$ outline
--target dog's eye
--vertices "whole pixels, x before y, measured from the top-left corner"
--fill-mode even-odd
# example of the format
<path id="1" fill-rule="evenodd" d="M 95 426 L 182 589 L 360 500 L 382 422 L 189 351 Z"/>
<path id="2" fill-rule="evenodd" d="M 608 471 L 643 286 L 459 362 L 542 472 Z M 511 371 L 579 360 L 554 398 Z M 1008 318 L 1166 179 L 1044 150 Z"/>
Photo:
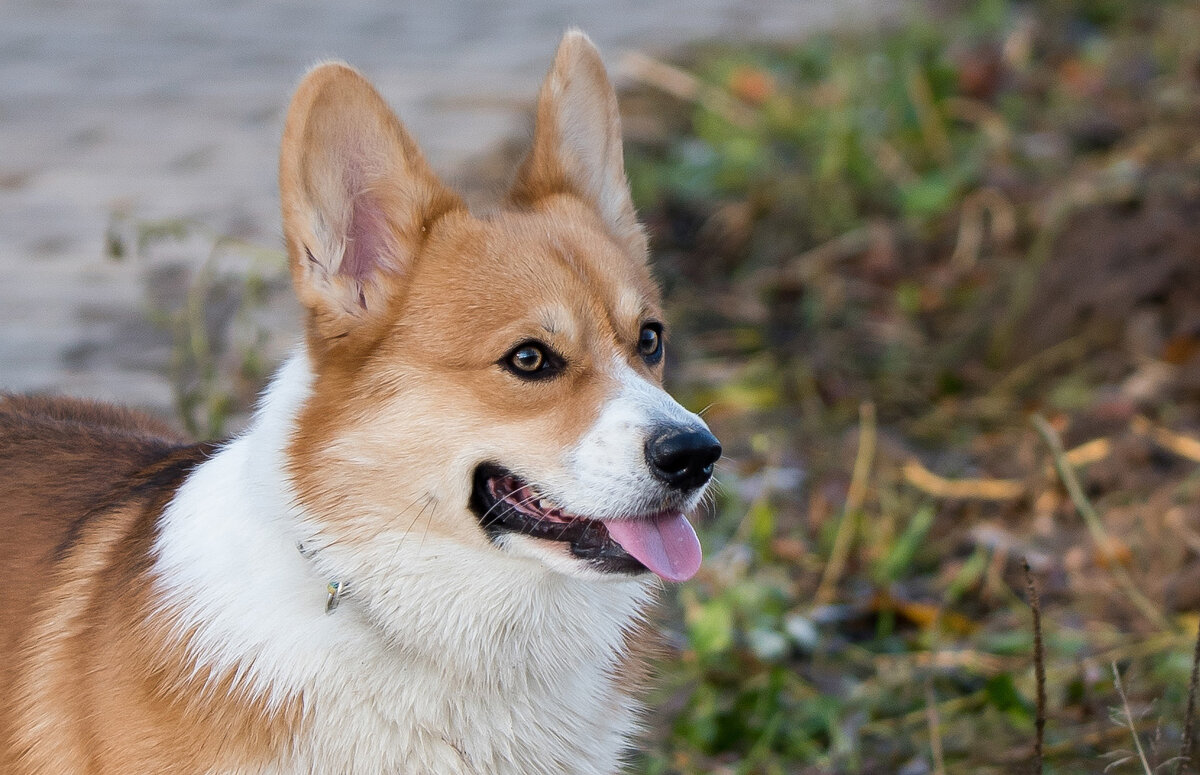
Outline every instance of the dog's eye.
<path id="1" fill-rule="evenodd" d="M 648 323 L 643 326 L 640 333 L 638 343 L 638 350 L 645 361 L 652 365 L 657 363 L 661 360 L 663 352 L 662 341 L 662 325 L 657 323 Z"/>
<path id="2" fill-rule="evenodd" d="M 553 376 L 559 372 L 563 366 L 562 359 L 551 349 L 539 342 L 531 341 L 520 344 L 511 351 L 502 359 L 501 364 L 518 377 L 526 379 L 540 379 Z"/>
<path id="3" fill-rule="evenodd" d="M 536 372 L 542 369 L 546 361 L 545 355 L 541 349 L 535 346 L 523 346 L 512 354 L 510 361 L 515 368 L 520 371 L 529 373 Z"/>

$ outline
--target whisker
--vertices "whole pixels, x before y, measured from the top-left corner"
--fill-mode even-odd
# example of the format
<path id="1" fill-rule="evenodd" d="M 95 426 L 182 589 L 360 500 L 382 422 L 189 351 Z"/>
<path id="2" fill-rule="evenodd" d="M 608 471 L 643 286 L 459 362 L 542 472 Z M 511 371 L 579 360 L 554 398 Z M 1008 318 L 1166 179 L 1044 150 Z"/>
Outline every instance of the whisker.
<path id="1" fill-rule="evenodd" d="M 526 481 L 525 485 L 534 493 L 531 497 L 521 501 L 519 505 L 524 505 L 535 499 L 545 498 L 543 488 L 534 482 Z M 572 523 L 567 522 L 562 524 L 557 540 L 562 540 L 563 536 Z M 543 515 L 537 515 L 535 524 L 540 525 L 547 521 Z"/>
<path id="2" fill-rule="evenodd" d="M 432 516 L 436 511 L 430 513 L 431 518 L 426 521 L 426 528 L 422 536 L 421 542 L 418 548 L 418 553 L 422 552 L 427 535 L 433 522 Z M 432 506 L 434 499 L 431 494 L 427 503 Z"/>
<path id="3" fill-rule="evenodd" d="M 500 498 L 479 517 L 482 526 L 487 527 L 492 523 L 487 519 L 494 509 L 507 502 Z M 497 514 L 496 520 L 502 515 L 498 514 Z"/>
<path id="4" fill-rule="evenodd" d="M 401 514 L 405 513 L 414 506 L 420 500 L 425 499 L 420 509 L 409 523 L 397 544 L 393 554 L 393 561 L 398 555 L 416 522 L 419 520 L 426 510 L 434 501 L 434 495 L 427 493 L 422 496 L 418 496 Z"/>
<path id="5" fill-rule="evenodd" d="M 481 525 L 488 527 L 494 522 L 502 517 L 504 513 L 497 513 L 496 517 L 489 521 L 486 520 L 487 516 L 498 506 L 505 505 L 511 509 L 515 506 L 524 506 L 536 499 L 543 497 L 536 489 L 530 486 L 530 489 L 534 491 L 534 494 L 527 498 L 514 504 L 514 503 L 501 499 L 491 506 L 480 519 Z M 542 517 L 538 517 L 539 522 Z"/>
<path id="6" fill-rule="evenodd" d="M 571 526 L 572 522 L 567 522 L 562 524 L 557 540 L 561 540 L 565 534 L 568 528 Z"/>

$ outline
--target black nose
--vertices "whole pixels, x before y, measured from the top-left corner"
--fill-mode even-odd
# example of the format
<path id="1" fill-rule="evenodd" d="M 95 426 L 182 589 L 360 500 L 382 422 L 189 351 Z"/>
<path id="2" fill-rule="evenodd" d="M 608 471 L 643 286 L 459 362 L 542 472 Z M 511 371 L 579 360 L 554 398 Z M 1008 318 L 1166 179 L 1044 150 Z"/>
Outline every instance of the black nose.
<path id="1" fill-rule="evenodd" d="M 674 488 L 682 490 L 694 489 L 703 485 L 711 478 L 714 464 L 721 454 L 722 449 L 717 439 L 705 429 L 685 428 L 669 428 L 653 434 L 646 444 L 645 453 L 650 469 L 657 478 Z"/>

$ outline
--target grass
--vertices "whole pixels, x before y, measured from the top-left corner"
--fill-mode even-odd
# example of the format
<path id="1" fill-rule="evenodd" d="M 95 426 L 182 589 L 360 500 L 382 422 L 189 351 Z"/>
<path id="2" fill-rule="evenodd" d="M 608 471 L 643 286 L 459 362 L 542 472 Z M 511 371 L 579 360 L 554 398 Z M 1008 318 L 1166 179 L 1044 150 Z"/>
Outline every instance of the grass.
<path id="1" fill-rule="evenodd" d="M 1191 321 L 1200 297 L 1182 298 L 1200 256 L 1191 233 L 1171 225 L 1172 214 L 1200 208 L 1196 107 L 1200 105 L 1200 15 L 1186 4 L 1063 2 L 949 4 L 885 30 L 820 37 L 789 47 L 707 47 L 672 65 L 636 57 L 625 65 L 644 84 L 625 100 L 631 126 L 657 126 L 628 151 L 630 175 L 670 292 L 679 348 L 673 388 L 708 416 L 728 448 L 719 507 L 705 528 L 709 561 L 698 581 L 680 590 L 677 648 L 658 699 L 652 745 L 637 766 L 645 773 L 1017 772 L 1131 772 L 1179 765 L 1196 617 L 1195 574 L 1200 521 L 1194 448 L 1200 413 L 1193 381 L 1200 330 Z M 1045 742 L 1037 756 L 1039 705 L 1023 561 L 1043 592 Z"/>
<path id="2" fill-rule="evenodd" d="M 632 56 L 624 66 L 642 84 L 625 95 L 630 180 L 653 241 L 673 320 L 671 390 L 707 416 L 725 445 L 717 504 L 701 527 L 708 560 L 696 580 L 673 591 L 663 618 L 670 648 L 634 772 L 650 775 L 822 773 L 1198 772 L 1180 756 L 1194 727 L 1192 666 L 1200 600 L 1200 121 L 1200 9 L 1183 2 L 944 2 L 884 29 L 820 36 L 788 47 L 708 46 L 669 64 Z M 176 334 L 179 407 L 185 424 L 200 435 L 215 435 L 245 409 L 271 358 L 256 313 L 286 282 L 277 254 L 215 241 L 214 259 L 158 316 Z M 189 233 L 160 223 L 114 239 L 115 251 L 150 250 Z M 229 251 L 258 257 L 250 276 L 217 266 Z M 234 343 L 223 326 L 241 318 L 255 335 Z M 198 312 L 226 298 L 219 322 Z M 1037 628 L 1030 621 L 1029 590 L 1038 591 Z"/>
<path id="3" fill-rule="evenodd" d="M 245 420 L 276 359 L 296 334 L 277 320 L 261 314 L 289 292 L 285 252 L 212 232 L 201 223 L 178 219 L 143 221 L 119 212 L 112 217 L 105 239 L 107 253 L 112 260 L 136 260 L 161 276 L 149 298 L 147 316 L 170 334 L 173 343 L 170 373 L 177 419 L 187 432 L 198 438 L 220 438 Z M 292 310 L 290 301 L 279 305 Z"/>

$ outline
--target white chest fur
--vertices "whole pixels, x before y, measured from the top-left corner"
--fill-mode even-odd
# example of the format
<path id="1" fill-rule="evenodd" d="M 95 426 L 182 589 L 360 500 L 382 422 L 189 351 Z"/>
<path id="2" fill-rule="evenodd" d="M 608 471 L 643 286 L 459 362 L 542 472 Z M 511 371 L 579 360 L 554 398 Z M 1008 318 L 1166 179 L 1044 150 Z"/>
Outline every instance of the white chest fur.
<path id="1" fill-rule="evenodd" d="M 380 576 L 389 578 L 385 606 L 362 606 L 351 592 L 333 614 L 325 614 L 326 582 L 315 564 L 296 550 L 303 529 L 283 466 L 283 453 L 296 411 L 307 395 L 311 379 L 305 358 L 297 356 L 285 367 L 267 395 L 253 427 L 196 470 L 167 509 L 156 546 L 156 568 L 164 601 L 180 618 L 180 629 L 191 633 L 192 657 L 215 674 L 237 674 L 241 690 L 273 707 L 303 698 L 304 730 L 272 769 L 277 773 L 550 774 L 606 775 L 618 771 L 621 756 L 637 726 L 637 709 L 620 672 L 626 635 L 652 597 L 652 585 L 642 580 L 587 581 L 560 575 L 534 562 L 430 540 L 380 547 Z"/>

